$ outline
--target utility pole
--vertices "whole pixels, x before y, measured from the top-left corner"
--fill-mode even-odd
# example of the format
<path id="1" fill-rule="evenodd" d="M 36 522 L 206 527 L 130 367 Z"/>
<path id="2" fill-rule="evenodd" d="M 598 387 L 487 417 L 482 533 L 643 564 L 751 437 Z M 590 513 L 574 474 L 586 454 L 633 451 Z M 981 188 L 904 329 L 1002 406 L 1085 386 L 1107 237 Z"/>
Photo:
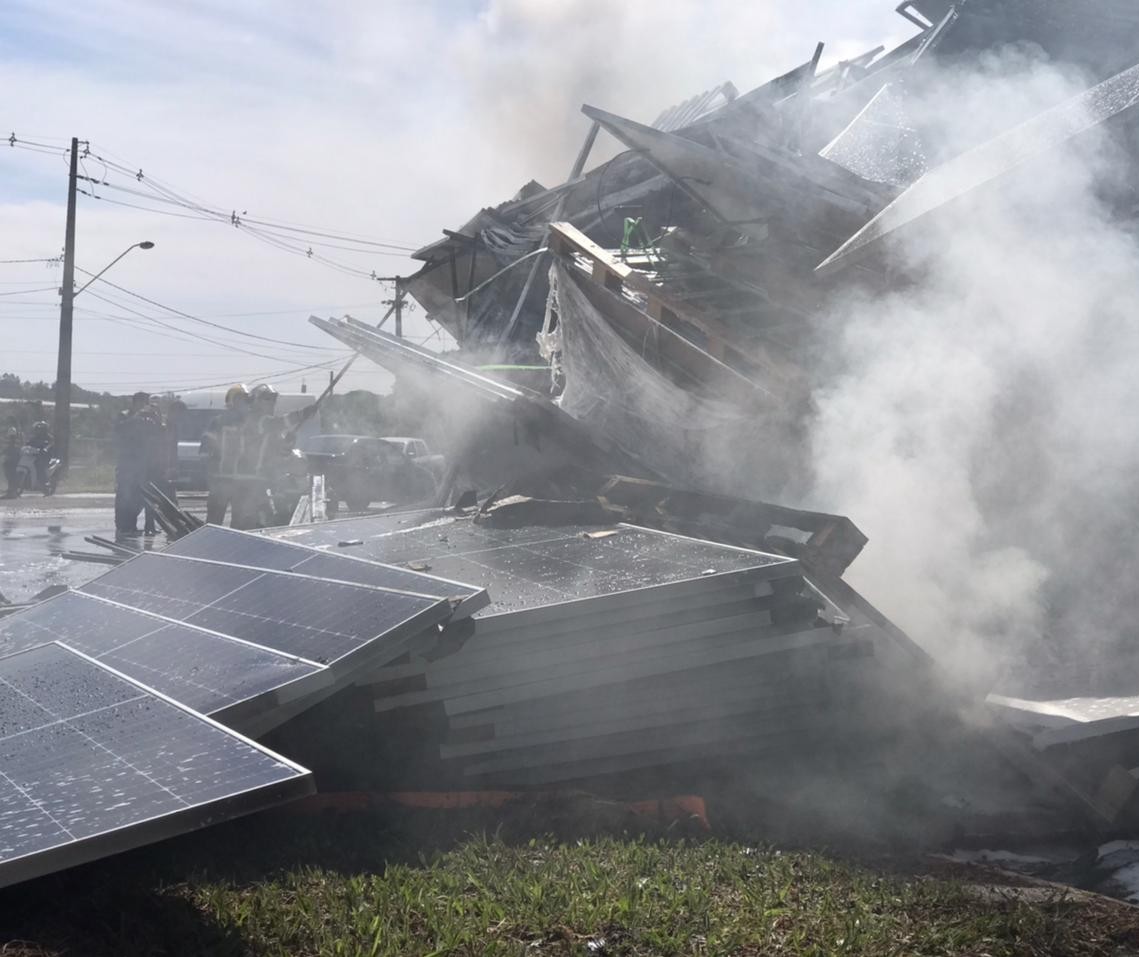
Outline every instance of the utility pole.
<path id="1" fill-rule="evenodd" d="M 402 338 L 402 315 L 404 291 L 401 277 L 395 276 L 395 300 L 394 304 L 395 334 L 397 338 Z"/>
<path id="2" fill-rule="evenodd" d="M 395 336 L 402 338 L 402 313 L 406 292 L 403 285 L 402 277 L 396 276 L 394 277 L 384 277 L 382 281 L 387 282 L 394 282 L 395 292 L 393 299 L 389 300 L 384 300 L 380 303 L 390 307 L 376 326 L 377 330 L 382 329 L 388 319 L 395 315 Z"/>
<path id="3" fill-rule="evenodd" d="M 71 149 L 61 296 L 61 305 L 54 413 L 53 419 L 56 455 L 61 463 L 61 470 L 65 472 L 69 464 L 71 373 L 74 287 L 77 180 L 79 140 L 73 137 L 71 141 Z"/>

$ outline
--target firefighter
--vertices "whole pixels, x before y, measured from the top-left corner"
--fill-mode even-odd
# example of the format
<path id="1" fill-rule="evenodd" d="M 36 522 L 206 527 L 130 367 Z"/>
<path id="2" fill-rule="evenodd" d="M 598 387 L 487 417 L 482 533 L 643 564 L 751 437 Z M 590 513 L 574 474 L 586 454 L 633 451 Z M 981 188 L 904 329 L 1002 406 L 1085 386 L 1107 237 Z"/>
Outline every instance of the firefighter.
<path id="1" fill-rule="evenodd" d="M 54 444 L 54 440 L 46 421 L 37 421 L 33 426 L 28 439 L 28 444 L 36 449 L 35 458 L 36 479 L 38 487 L 43 491 L 47 492 L 48 474 L 48 469 Z"/>
<path id="2" fill-rule="evenodd" d="M 235 500 L 243 463 L 247 424 L 251 411 L 251 393 L 245 384 L 236 384 L 227 391 L 225 398 L 226 408 L 210 423 L 201 440 L 200 454 L 207 458 L 208 493 L 207 502 L 207 522 L 220 525 L 224 523 L 227 510 Z"/>
<path id="3" fill-rule="evenodd" d="M 260 384 L 252 392 L 252 414 L 246 432 L 244 472 L 258 477 L 259 481 L 245 482 L 240 521 L 245 528 L 260 527 L 266 524 L 287 522 L 299 496 L 298 460 L 295 451 L 296 430 L 317 410 L 316 404 L 286 415 L 276 415 L 277 390 L 269 384 Z M 301 470 L 307 475 L 307 468 Z"/>
<path id="4" fill-rule="evenodd" d="M 137 522 L 139 514 L 143 510 L 142 485 L 145 478 L 149 450 L 146 431 L 146 424 L 142 416 L 148 406 L 149 394 L 145 392 L 137 392 L 132 396 L 130 408 L 121 414 L 116 421 L 114 431 L 116 458 L 115 520 L 117 533 L 121 535 L 138 535 Z"/>

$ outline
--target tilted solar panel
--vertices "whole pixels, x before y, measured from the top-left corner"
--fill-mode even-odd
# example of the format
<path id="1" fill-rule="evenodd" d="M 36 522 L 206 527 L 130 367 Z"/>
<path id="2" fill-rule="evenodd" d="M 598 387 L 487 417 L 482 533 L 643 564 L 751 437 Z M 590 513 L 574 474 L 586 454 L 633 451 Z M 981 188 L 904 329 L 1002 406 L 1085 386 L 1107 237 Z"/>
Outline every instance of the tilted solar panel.
<path id="1" fill-rule="evenodd" d="M 455 607 L 453 617 L 460 618 L 490 603 L 483 588 L 380 563 L 363 556 L 330 552 L 261 535 L 214 525 L 208 525 L 178 540 L 163 550 L 162 555 L 196 558 L 261 569 L 291 572 L 308 576 L 385 588 L 397 589 L 449 599 Z"/>
<path id="2" fill-rule="evenodd" d="M 128 561 L 83 586 L 79 591 L 171 619 L 222 633 L 319 664 L 333 663 L 381 639 L 390 648 L 449 618 L 452 609 L 449 600 L 424 595 L 187 558 L 172 558 L 148 552 Z"/>
<path id="3" fill-rule="evenodd" d="M 12 884 L 266 807 L 311 792 L 312 782 L 309 772 L 88 657 L 54 642 L 0 658 L 0 886 Z"/>
<path id="4" fill-rule="evenodd" d="M 296 694 L 311 685 L 323 684 L 323 666 L 220 634 L 169 621 L 86 594 L 69 591 L 0 621 L 0 654 L 11 654 L 55 640 L 106 664 L 201 713 L 216 717 L 233 727 L 242 728 L 238 715 L 250 712 L 261 698 L 261 709 L 272 707 L 280 690 L 291 686 Z"/>
<path id="5" fill-rule="evenodd" d="M 358 540 L 360 544 L 347 547 L 355 553 L 382 562 L 423 564 L 430 572 L 485 585 L 493 603 L 478 613 L 480 618 L 689 581 L 707 581 L 736 574 L 779 575 L 797 573 L 797 565 L 785 557 L 720 545 L 631 525 L 498 528 L 438 512 L 396 513 L 276 530 L 265 534 L 308 544 L 335 545 L 338 540 Z"/>

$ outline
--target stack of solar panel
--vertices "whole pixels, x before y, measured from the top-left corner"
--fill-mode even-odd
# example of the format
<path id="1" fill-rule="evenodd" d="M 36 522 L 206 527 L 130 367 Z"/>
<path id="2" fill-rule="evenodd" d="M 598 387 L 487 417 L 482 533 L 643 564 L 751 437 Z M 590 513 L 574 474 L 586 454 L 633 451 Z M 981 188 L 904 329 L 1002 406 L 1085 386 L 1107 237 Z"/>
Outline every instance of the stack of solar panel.
<path id="1" fill-rule="evenodd" d="M 356 519 L 278 533 L 293 539 L 361 555 L 488 584 L 493 603 L 459 626 L 448 626 L 442 641 L 429 648 L 412 647 L 406 659 L 375 672 L 375 708 L 380 715 L 416 708 L 443 707 L 449 720 L 449 734 L 439 750 L 469 781 L 527 786 L 577 780 L 700 759 L 801 746 L 814 735 L 829 733 L 839 720 L 851 657 L 868 653 L 868 644 L 845 635 L 834 609 L 805 582 L 798 562 L 784 557 L 718 545 L 633 526 L 492 528 L 460 517 L 423 513 Z"/>
<path id="2" fill-rule="evenodd" d="M 141 554 L 83 586 L 0 620 L 0 886 L 285 800 L 312 790 L 311 773 L 238 734 L 260 735 L 351 683 L 362 673 L 401 656 L 415 639 L 429 647 L 446 624 L 488 604 L 483 589 L 208 525 L 164 551 Z"/>

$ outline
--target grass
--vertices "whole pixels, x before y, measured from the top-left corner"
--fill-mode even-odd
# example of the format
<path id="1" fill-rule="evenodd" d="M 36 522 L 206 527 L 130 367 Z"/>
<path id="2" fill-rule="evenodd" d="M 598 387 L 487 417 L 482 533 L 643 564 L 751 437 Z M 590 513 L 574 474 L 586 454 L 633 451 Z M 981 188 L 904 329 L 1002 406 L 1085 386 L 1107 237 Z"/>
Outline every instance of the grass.
<path id="1" fill-rule="evenodd" d="M 455 827 L 445 815 L 415 819 L 365 815 L 330 819 L 272 816 L 238 822 L 0 893 L 0 954 L 46 954 L 469 955 L 871 955 L 1103 955 L 1134 952 L 1139 940 L 1139 913 L 1124 906 L 1054 893 L 1029 901 L 1008 890 L 979 895 L 975 887 L 910 871 L 869 867 L 819 853 L 789 852 L 730 843 L 652 837 L 600 837 L 580 841 L 476 835 L 449 846 Z"/>

